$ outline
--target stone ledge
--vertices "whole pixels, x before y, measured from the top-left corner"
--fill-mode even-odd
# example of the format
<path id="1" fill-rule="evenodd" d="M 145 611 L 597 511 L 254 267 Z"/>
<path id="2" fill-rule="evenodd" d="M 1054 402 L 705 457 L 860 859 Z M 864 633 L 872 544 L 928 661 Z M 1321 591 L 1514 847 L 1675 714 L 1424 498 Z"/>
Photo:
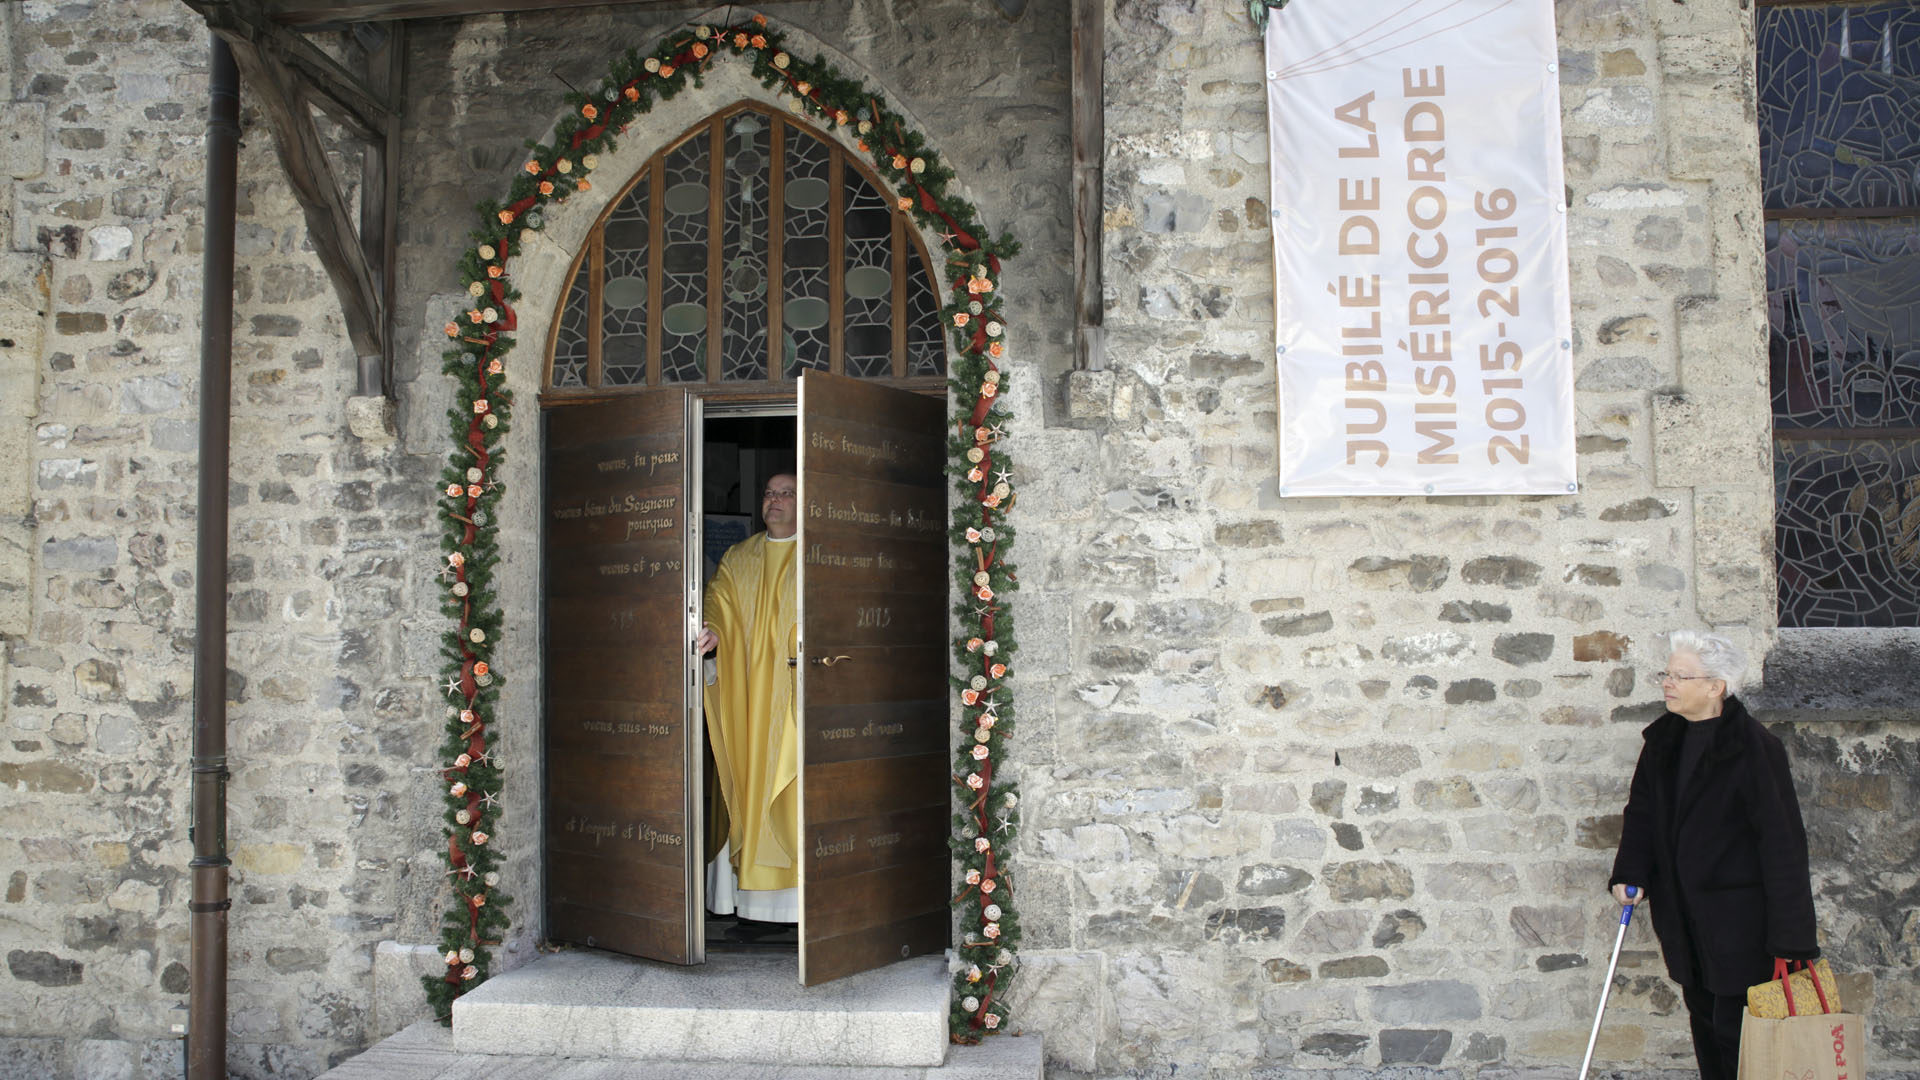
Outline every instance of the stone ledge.
<path id="1" fill-rule="evenodd" d="M 373 992 L 371 1033 L 375 1039 L 383 1039 L 418 1021 L 431 1018 L 431 1008 L 421 987 L 420 978 L 427 975 L 444 975 L 446 966 L 437 947 L 432 945 L 409 945 L 390 940 L 380 942 L 376 947 L 373 966 Z"/>
<path id="2" fill-rule="evenodd" d="M 1745 695 L 1751 708 L 1768 720 L 1789 721 L 1841 720 L 1859 722 L 1893 719 L 1911 721 L 1916 700 L 1920 700 L 1920 667 L 1913 660 L 1920 652 L 1920 628 L 1780 628 L 1775 644 L 1765 657 L 1763 681 Z"/>
<path id="3" fill-rule="evenodd" d="M 385 396 L 355 396 L 348 399 L 347 406 L 348 427 L 352 435 L 364 441 L 384 445 L 393 443 L 397 439 L 396 413 L 393 401 Z"/>

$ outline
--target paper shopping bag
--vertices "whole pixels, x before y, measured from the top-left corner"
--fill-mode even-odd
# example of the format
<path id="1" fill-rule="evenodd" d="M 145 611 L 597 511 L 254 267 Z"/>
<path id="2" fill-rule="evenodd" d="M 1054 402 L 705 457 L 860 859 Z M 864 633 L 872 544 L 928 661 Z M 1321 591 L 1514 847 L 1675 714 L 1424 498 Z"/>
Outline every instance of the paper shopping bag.
<path id="1" fill-rule="evenodd" d="M 1860 1015 L 1847 1013 L 1819 1013 L 1775 1019 L 1749 1015 L 1743 1017 L 1738 1065 L 1738 1080 L 1866 1080 L 1865 1046 Z"/>

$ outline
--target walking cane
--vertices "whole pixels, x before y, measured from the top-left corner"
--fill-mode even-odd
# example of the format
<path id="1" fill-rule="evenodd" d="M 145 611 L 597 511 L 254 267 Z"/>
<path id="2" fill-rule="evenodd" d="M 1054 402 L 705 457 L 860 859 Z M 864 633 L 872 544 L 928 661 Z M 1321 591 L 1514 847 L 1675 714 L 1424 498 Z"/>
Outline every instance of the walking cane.
<path id="1" fill-rule="evenodd" d="M 1586 1080 L 1593 1057 L 1624 938 L 1635 906 L 1631 901 L 1639 893 L 1635 886 L 1625 886 L 1629 902 L 1624 904 L 1611 957 L 1603 984 L 1601 997 L 1579 1074 L 1579 1080 Z"/>

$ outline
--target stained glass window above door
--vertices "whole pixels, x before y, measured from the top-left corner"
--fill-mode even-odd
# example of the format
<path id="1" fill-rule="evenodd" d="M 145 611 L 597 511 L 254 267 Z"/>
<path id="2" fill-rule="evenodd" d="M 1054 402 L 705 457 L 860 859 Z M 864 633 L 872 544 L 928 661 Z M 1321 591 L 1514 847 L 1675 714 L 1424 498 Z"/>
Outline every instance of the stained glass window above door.
<path id="1" fill-rule="evenodd" d="M 1774 434 L 1775 528 L 1779 625 L 1786 627 L 1920 626 L 1920 78 L 1920 5 L 1897 3 L 1761 6 L 1756 21 L 1757 65 Z"/>
<path id="2" fill-rule="evenodd" d="M 815 128 L 752 103 L 741 103 L 710 118 L 648 161 L 595 225 L 577 258 L 554 326 L 546 390 L 555 397 L 645 387 L 714 383 L 767 386 L 791 380 L 807 369 L 911 385 L 940 386 L 947 364 L 935 274 L 917 232 L 862 161 Z"/>

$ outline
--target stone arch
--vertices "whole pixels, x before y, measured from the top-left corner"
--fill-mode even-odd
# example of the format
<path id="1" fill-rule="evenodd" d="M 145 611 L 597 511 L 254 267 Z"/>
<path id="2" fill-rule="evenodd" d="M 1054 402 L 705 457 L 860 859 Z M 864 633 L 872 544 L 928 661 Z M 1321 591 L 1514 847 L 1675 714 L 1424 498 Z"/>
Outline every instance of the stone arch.
<path id="1" fill-rule="evenodd" d="M 514 280 L 523 297 L 517 305 L 519 349 L 545 348 L 579 247 L 627 181 L 668 142 L 736 101 L 751 100 L 784 112 L 791 100 L 762 86 L 743 63 L 722 58 L 705 76 L 703 85 L 656 104 L 646 115 L 644 132 L 638 124 L 620 136 L 617 150 L 601 156 L 595 174 L 608 180 L 549 208 L 537 240 L 522 251 L 514 269 Z M 790 53 L 821 54 L 846 74 L 878 89 L 887 85 L 867 68 L 795 27 L 783 24 Z M 811 120 L 804 121 L 857 155 L 853 137 L 847 129 L 827 131 Z M 514 384 L 517 390 L 528 389 L 529 359 L 517 357 Z M 914 112 L 889 96 L 889 108 L 907 117 L 915 129 L 926 129 Z M 945 250 L 940 236 L 920 230 L 920 240 L 930 254 Z M 537 452 L 537 442 L 525 445 L 515 440 L 509 442 L 509 453 Z M 964 180 L 953 184 L 968 201 L 976 201 Z M 693 22 L 711 21 L 726 11 L 722 7 Z"/>

